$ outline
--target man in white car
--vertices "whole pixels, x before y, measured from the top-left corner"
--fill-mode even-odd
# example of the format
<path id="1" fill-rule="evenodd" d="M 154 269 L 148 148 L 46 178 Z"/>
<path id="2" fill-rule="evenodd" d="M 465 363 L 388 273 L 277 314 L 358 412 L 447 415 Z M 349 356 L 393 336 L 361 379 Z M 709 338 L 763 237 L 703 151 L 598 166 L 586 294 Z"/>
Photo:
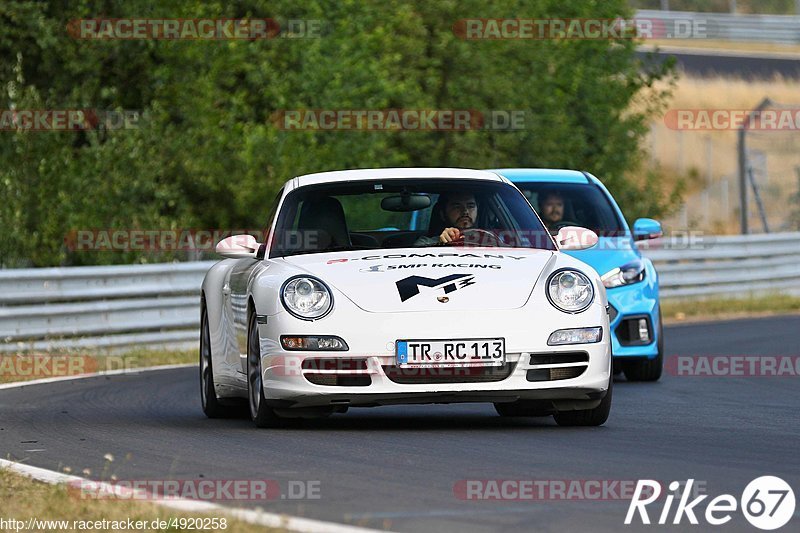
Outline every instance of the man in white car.
<path id="1" fill-rule="evenodd" d="M 478 205 L 474 194 L 466 191 L 441 194 L 437 203 L 438 209 L 434 209 L 433 217 L 439 217 L 440 221 L 439 225 L 445 226 L 438 235 L 422 236 L 415 242 L 415 246 L 423 246 L 444 245 L 462 239 L 462 231 L 474 228 L 478 213 Z"/>

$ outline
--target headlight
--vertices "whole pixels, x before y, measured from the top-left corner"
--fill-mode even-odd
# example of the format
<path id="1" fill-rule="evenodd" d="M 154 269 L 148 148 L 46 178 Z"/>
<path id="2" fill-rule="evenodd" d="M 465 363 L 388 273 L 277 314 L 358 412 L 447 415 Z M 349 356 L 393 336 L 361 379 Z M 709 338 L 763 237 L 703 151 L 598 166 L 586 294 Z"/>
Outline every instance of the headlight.
<path id="1" fill-rule="evenodd" d="M 308 276 L 297 276 L 286 281 L 281 290 L 281 300 L 284 306 L 292 315 L 305 320 L 315 320 L 323 317 L 332 310 L 333 298 L 330 290 L 321 280 Z"/>
<path id="2" fill-rule="evenodd" d="M 601 277 L 603 284 L 606 288 L 613 288 L 643 281 L 645 277 L 645 267 L 643 262 L 639 260 L 635 260 L 621 267 L 612 269 Z"/>
<path id="3" fill-rule="evenodd" d="M 338 336 L 298 336 L 282 335 L 280 338 L 282 346 L 285 350 L 292 351 L 306 350 L 315 351 L 347 351 L 349 348 L 346 342 Z"/>
<path id="4" fill-rule="evenodd" d="M 550 277 L 547 284 L 547 292 L 548 298 L 553 306 L 564 312 L 571 313 L 578 313 L 587 309 L 592 302 L 594 297 L 594 290 L 591 282 L 587 276 L 576 270 L 565 269 L 553 273 Z"/>
<path id="5" fill-rule="evenodd" d="M 602 327 L 590 327 L 588 328 L 578 328 L 557 330 L 551 334 L 547 342 L 549 346 L 596 343 L 602 339 Z"/>

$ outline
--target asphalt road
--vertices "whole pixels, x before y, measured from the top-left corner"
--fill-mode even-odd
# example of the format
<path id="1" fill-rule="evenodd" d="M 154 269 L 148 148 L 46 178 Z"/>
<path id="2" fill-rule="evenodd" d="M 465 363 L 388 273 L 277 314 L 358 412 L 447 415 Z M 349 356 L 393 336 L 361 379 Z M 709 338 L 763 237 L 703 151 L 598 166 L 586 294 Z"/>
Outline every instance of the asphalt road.
<path id="1" fill-rule="evenodd" d="M 730 77 L 739 77 L 747 79 L 771 79 L 777 75 L 787 78 L 794 79 L 800 78 L 800 57 L 788 57 L 784 55 L 765 53 L 751 53 L 732 51 L 710 52 L 699 50 L 685 50 L 676 49 L 667 51 L 663 50 L 649 58 L 646 51 L 641 51 L 636 54 L 642 59 L 659 62 L 663 61 L 668 57 L 673 56 L 679 69 L 690 75 L 705 77 L 723 76 Z"/>
<path id="2" fill-rule="evenodd" d="M 285 496 L 292 481 L 318 482 L 320 499 L 277 499 L 258 505 L 270 511 L 398 531 L 618 531 L 622 526 L 629 500 L 609 500 L 487 501 L 461 500 L 457 495 L 460 480 L 633 480 L 648 478 L 664 481 L 695 479 L 710 497 L 729 492 L 738 498 L 749 481 L 763 475 L 777 475 L 790 483 L 800 498 L 800 415 L 800 377 L 691 377 L 666 375 L 656 384 L 616 383 L 612 416 L 601 428 L 559 428 L 549 419 L 500 419 L 488 405 L 418 406 L 363 409 L 286 429 L 257 431 L 248 420 L 208 420 L 200 412 L 196 371 L 190 368 L 123 376 L 94 378 L 0 391 L 0 450 L 5 457 L 54 470 L 69 466 L 75 474 L 89 468 L 92 478 L 107 479 L 113 474 L 123 479 L 277 479 Z M 665 344 L 669 355 L 800 355 L 800 316 L 669 327 Z M 737 512 L 732 522 L 717 528 L 721 531 L 757 531 Z M 689 530 L 685 517 L 682 527 L 638 525 L 630 530 Z M 796 530 L 797 512 L 785 530 Z M 649 514 L 656 521 L 664 501 Z M 256 503 L 233 501 L 232 506 L 252 506 Z M 115 457 L 110 465 L 102 457 L 109 452 Z M 703 524 L 694 531 L 713 529 Z M 700 505 L 701 515 L 708 499 Z"/>

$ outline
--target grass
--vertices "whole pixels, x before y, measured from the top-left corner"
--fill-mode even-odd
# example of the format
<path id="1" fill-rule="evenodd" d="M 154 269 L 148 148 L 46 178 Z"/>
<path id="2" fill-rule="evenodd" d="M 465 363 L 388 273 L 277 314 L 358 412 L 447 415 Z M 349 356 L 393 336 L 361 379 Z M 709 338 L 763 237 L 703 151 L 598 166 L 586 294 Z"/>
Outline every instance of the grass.
<path id="1" fill-rule="evenodd" d="M 9 355 L 0 355 L 0 383 L 13 382 L 115 370 L 188 363 L 196 364 L 198 359 L 197 350 L 174 351 L 162 351 L 138 349 L 122 354 L 109 354 L 96 351 L 90 352 L 81 352 L 25 353 Z"/>
<path id="2" fill-rule="evenodd" d="M 69 492 L 65 485 L 51 485 L 36 481 L 5 469 L 0 469 L 0 499 L 3 503 L 2 517 L 6 522 L 4 530 L 11 531 L 16 530 L 8 525 L 8 519 L 14 519 L 26 522 L 31 518 L 43 520 L 68 520 L 68 527 L 62 528 L 54 525 L 50 527 L 41 524 L 33 530 L 68 531 L 86 531 L 75 525 L 73 521 L 126 521 L 130 519 L 134 521 L 145 521 L 149 527 L 154 519 L 187 518 L 225 518 L 228 527 L 217 529 L 232 533 L 263 533 L 285 531 L 247 523 L 221 514 L 219 516 L 199 513 L 185 513 L 144 501 L 93 499 L 82 499 Z M 136 531 L 158 531 L 164 529 L 148 527 Z M 111 527 L 92 529 L 104 531 L 115 530 Z M 178 528 L 174 531 L 190 531 Z"/>
<path id="3" fill-rule="evenodd" d="M 706 49 L 732 51 L 759 52 L 794 53 L 800 54 L 800 45 L 794 44 L 783 44 L 751 41 L 747 42 L 743 41 L 733 41 L 702 39 L 698 38 L 696 39 L 648 39 L 643 42 L 643 46 L 647 49 L 653 46 L 672 48 L 701 49 Z"/>
<path id="4" fill-rule="evenodd" d="M 728 299 L 724 298 L 704 300 L 662 301 L 661 307 L 665 323 L 679 323 L 685 321 L 694 321 L 718 319 L 767 316 L 800 312 L 800 297 L 780 294 L 756 297 L 740 299 Z"/>

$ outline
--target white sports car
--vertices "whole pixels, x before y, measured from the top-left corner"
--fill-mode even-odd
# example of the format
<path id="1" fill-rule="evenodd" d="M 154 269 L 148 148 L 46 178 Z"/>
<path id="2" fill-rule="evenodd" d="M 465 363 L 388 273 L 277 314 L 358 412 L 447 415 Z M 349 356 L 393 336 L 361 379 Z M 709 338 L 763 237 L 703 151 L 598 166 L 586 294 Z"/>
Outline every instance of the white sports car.
<path id="1" fill-rule="evenodd" d="M 523 195 L 505 178 L 488 171 L 416 168 L 338 171 L 301 176 L 288 181 L 278 195 L 267 222 L 267 242 L 259 243 L 250 235 L 233 236 L 218 243 L 217 252 L 227 258 L 211 267 L 202 284 L 200 371 L 203 410 L 210 418 L 234 414 L 236 400 L 246 398 L 253 421 L 260 427 L 278 425 L 284 418 L 324 416 L 356 407 L 404 404 L 491 402 L 502 416 L 554 416 L 559 425 L 601 425 L 610 411 L 612 381 L 606 293 L 594 269 L 558 250 L 588 248 L 598 239 L 591 231 L 568 226 L 553 239 Z"/>

